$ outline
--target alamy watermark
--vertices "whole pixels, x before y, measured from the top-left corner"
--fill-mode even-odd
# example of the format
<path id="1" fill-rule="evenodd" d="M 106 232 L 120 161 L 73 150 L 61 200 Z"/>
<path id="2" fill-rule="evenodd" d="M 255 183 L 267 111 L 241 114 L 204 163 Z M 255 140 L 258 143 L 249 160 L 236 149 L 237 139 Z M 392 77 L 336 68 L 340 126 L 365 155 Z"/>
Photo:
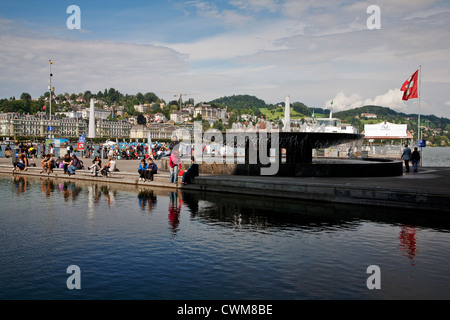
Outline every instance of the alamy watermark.
<path id="1" fill-rule="evenodd" d="M 71 274 L 68 278 L 67 277 L 66 284 L 67 288 L 71 290 L 76 289 L 78 290 L 81 289 L 81 269 L 76 265 L 71 265 L 67 268 L 66 273 Z"/>
<path id="2" fill-rule="evenodd" d="M 71 6 L 67 7 L 66 13 L 71 14 L 68 18 L 66 22 L 66 24 L 67 28 L 71 30 L 76 29 L 78 30 L 81 29 L 81 10 L 79 6 L 75 5 L 69 5 Z"/>
<path id="3" fill-rule="evenodd" d="M 376 289 L 381 289 L 381 270 L 379 266 L 375 265 L 372 265 L 368 267 L 366 272 L 367 274 L 371 274 L 368 278 L 366 282 L 367 288 L 371 290 Z"/>
<path id="4" fill-rule="evenodd" d="M 71 5 L 67 7 L 66 13 L 71 14 L 66 21 L 66 25 L 68 29 L 72 30 L 77 29 L 77 30 L 81 29 L 81 10 L 79 6 L 75 5 Z M 381 29 L 381 10 L 379 6 L 375 5 L 371 5 L 367 8 L 366 13 L 372 15 L 367 19 L 366 24 L 368 29 L 371 30 L 377 29 Z"/>
<path id="5" fill-rule="evenodd" d="M 368 29 L 371 30 L 377 29 L 381 29 L 381 10 L 379 6 L 375 5 L 372 5 L 367 8 L 367 14 L 372 14 L 367 20 L 366 24 Z"/>
<path id="6" fill-rule="evenodd" d="M 260 175 L 274 175 L 278 173 L 280 161 L 280 148 L 279 131 L 276 129 L 271 129 L 245 130 L 241 128 L 237 129 L 229 129 L 224 132 L 214 129 L 209 129 L 203 133 L 201 121 L 195 121 L 193 135 L 187 129 L 178 129 L 173 132 L 172 137 L 182 144 L 191 146 L 197 163 L 218 164 L 233 164 L 242 163 L 261 166 L 260 171 Z"/>

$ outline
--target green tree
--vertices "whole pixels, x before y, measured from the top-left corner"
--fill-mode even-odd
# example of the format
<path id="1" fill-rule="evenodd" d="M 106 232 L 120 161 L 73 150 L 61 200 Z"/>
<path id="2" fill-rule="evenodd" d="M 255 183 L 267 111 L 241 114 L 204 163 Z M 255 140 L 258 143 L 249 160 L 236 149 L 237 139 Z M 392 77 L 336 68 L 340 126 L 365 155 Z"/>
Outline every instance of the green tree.
<path id="1" fill-rule="evenodd" d="M 22 93 L 20 99 L 26 101 L 31 101 L 32 99 L 31 95 L 28 93 L 24 93 L 26 92 Z"/>
<path id="2" fill-rule="evenodd" d="M 146 125 L 147 122 L 145 116 L 141 113 L 139 113 L 137 117 L 137 124 L 140 125 Z"/>

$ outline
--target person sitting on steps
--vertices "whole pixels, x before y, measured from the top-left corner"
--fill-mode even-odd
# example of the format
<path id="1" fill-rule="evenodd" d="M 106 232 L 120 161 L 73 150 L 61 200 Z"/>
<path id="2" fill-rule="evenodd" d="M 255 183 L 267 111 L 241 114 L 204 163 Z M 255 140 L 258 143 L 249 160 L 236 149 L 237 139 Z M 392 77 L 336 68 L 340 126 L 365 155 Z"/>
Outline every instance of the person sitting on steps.
<path id="1" fill-rule="evenodd" d="M 114 158 L 110 156 L 108 159 L 108 163 L 105 165 L 101 171 L 102 176 L 107 176 L 109 172 L 114 172 L 116 169 L 116 164 Z"/>
<path id="2" fill-rule="evenodd" d="M 102 166 L 101 160 L 99 156 L 96 156 L 92 162 L 93 163 L 89 168 L 93 176 L 97 176 L 97 173 L 102 170 Z"/>
<path id="3" fill-rule="evenodd" d="M 55 165 L 51 154 L 46 154 L 44 158 L 41 163 L 42 165 L 42 170 L 40 173 L 40 174 L 44 173 L 48 173 L 49 174 L 53 172 L 53 168 L 55 168 Z"/>
<path id="4" fill-rule="evenodd" d="M 69 163 L 68 171 L 68 175 L 74 175 L 76 170 L 80 169 L 82 168 L 82 164 L 80 160 L 79 160 L 75 154 L 73 155 L 72 156 L 72 160 L 70 164 Z"/>
<path id="5" fill-rule="evenodd" d="M 151 181 L 153 181 L 153 175 L 157 173 L 158 168 L 156 164 L 151 157 L 150 159 L 149 157 L 148 162 L 148 163 L 146 171 L 146 178 Z"/>
<path id="6" fill-rule="evenodd" d="M 182 184 L 187 184 L 192 183 L 196 176 L 197 177 L 199 174 L 199 168 L 197 163 L 195 163 L 195 159 L 192 155 L 191 159 L 191 163 L 189 167 L 186 172 L 183 173 L 182 180 Z"/>
<path id="7" fill-rule="evenodd" d="M 144 159 L 142 159 L 139 165 L 138 172 L 140 176 L 140 180 L 143 181 L 147 180 L 146 179 L 147 165 Z"/>

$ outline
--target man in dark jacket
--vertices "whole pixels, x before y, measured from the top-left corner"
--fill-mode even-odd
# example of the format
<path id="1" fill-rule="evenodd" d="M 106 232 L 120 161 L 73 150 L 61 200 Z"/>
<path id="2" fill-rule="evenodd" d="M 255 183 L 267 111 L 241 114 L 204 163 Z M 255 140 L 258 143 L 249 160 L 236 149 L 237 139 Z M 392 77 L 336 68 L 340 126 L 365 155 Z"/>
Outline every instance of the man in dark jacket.
<path id="1" fill-rule="evenodd" d="M 414 150 L 411 155 L 411 160 L 413 168 L 413 171 L 416 172 L 418 171 L 418 165 L 420 161 L 420 154 L 417 147 L 414 147 Z"/>
<path id="2" fill-rule="evenodd" d="M 152 158 L 149 158 L 148 160 L 148 164 L 146 170 L 146 179 L 148 179 L 151 181 L 153 181 L 153 175 L 157 173 L 158 168 L 156 164 L 154 163 Z"/>
<path id="3" fill-rule="evenodd" d="M 406 173 L 409 173 L 410 167 L 409 168 L 409 163 L 411 160 L 411 149 L 407 146 L 409 145 L 405 145 L 405 147 L 402 154 L 401 159 L 404 160 L 405 165 Z"/>
<path id="4" fill-rule="evenodd" d="M 193 157 L 191 157 L 191 163 L 188 169 L 184 174 L 183 172 L 182 183 L 185 184 L 192 183 L 195 177 L 199 175 L 199 168 L 197 163 L 195 163 L 195 158 Z"/>

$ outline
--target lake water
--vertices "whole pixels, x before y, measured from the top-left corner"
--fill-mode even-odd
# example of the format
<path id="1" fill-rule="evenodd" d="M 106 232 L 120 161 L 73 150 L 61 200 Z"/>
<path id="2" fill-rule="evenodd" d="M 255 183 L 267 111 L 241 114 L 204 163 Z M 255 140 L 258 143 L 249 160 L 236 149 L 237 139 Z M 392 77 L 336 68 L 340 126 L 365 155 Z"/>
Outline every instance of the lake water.
<path id="1" fill-rule="evenodd" d="M 163 189 L 142 189 L 132 186 L 107 185 L 19 176 L 0 175 L 0 258 L 0 299 L 85 299 L 232 300 L 253 299 L 257 300 L 340 299 L 450 299 L 450 276 L 448 270 L 450 259 L 450 220 L 438 213 L 414 212 L 331 204 L 288 201 L 257 197 L 191 192 L 173 192 Z M 80 267 L 81 289 L 68 290 L 66 282 L 71 275 L 65 272 L 71 264 Z M 381 289 L 369 289 L 367 268 L 373 265 L 379 266 Z"/>
<path id="2" fill-rule="evenodd" d="M 435 148 L 429 147 L 427 147 L 422 149 L 422 165 L 425 167 L 450 167 L 450 147 Z"/>
<path id="3" fill-rule="evenodd" d="M 450 167 L 450 147 L 427 147 L 422 149 L 422 157 L 423 161 L 422 165 L 426 167 Z M 3 144 L 1 146 L 2 150 L 0 150 L 0 157 L 4 157 L 4 150 L 7 145 Z M 402 148 L 398 146 L 398 156 L 400 159 Z M 94 152 L 97 156 L 96 150 L 98 150 L 99 145 L 94 145 L 95 150 Z M 59 154 L 59 148 L 55 148 L 55 154 Z M 75 153 L 79 156 L 81 156 L 81 152 Z M 75 144 L 73 147 L 76 148 Z"/>

